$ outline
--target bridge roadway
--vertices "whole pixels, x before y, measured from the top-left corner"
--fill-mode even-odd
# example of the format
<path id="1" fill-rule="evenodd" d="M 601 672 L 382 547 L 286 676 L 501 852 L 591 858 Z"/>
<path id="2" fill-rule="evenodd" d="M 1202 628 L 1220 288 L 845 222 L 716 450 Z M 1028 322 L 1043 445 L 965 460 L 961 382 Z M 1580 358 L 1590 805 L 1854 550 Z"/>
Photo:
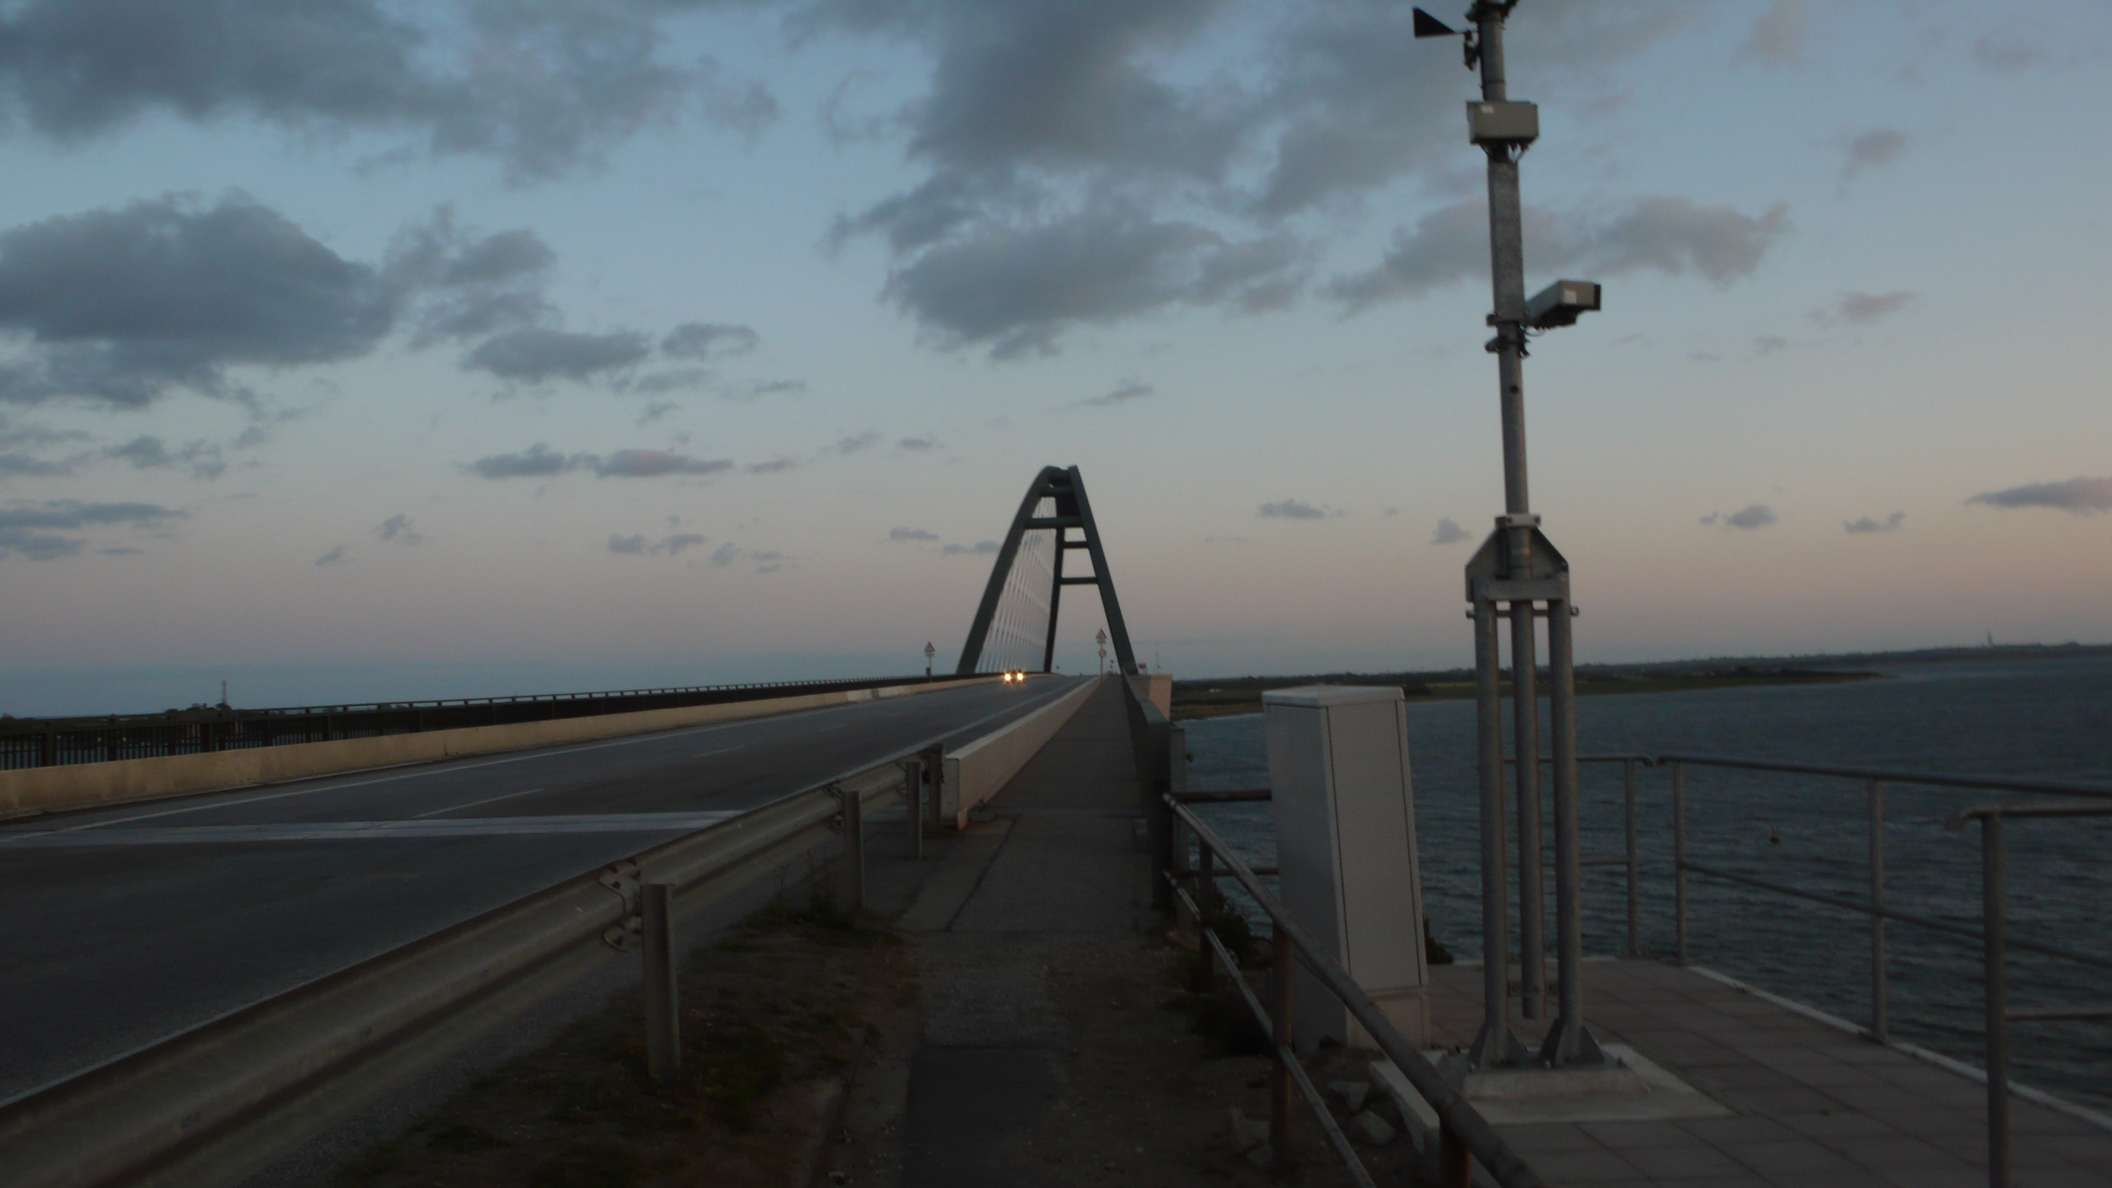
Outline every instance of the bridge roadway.
<path id="1" fill-rule="evenodd" d="M 902 750 L 938 742 L 960 746 L 1059 696 L 1081 677 L 964 688 L 515 754 L 342 775 L 242 791 L 44 817 L 0 826 L 0 1102 L 716 821 L 871 766 Z"/>

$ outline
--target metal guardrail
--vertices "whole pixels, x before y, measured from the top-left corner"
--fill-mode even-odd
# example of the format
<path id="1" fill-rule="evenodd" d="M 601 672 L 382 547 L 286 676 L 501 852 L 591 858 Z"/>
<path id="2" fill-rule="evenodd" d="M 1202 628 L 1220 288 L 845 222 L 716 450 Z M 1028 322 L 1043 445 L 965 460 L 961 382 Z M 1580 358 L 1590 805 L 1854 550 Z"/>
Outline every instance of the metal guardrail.
<path id="1" fill-rule="evenodd" d="M 826 693 L 955 679 L 909 676 L 864 679 L 752 683 L 480 698 L 463 698 L 253 709 L 194 708 L 163 713 L 60 718 L 0 719 L 0 770 L 204 753 L 457 728 L 500 725 L 741 701 L 793 693 Z"/>
<path id="2" fill-rule="evenodd" d="M 1197 879 L 1206 896 L 1214 894 L 1213 861 L 1242 887 L 1272 923 L 1271 1001 L 1266 1008 L 1238 974 L 1238 964 L 1211 927 L 1201 906 L 1182 889 L 1172 871 L 1163 879 L 1195 922 L 1200 934 L 1224 965 L 1271 1043 L 1276 1062 L 1272 1082 L 1271 1140 L 1279 1171 L 1288 1165 L 1289 1089 L 1294 1085 L 1312 1109 L 1331 1142 L 1358 1182 L 1370 1188 L 1372 1180 L 1301 1066 L 1292 1047 L 1292 966 L 1298 960 L 1337 998 L 1436 1113 L 1440 1126 L 1439 1182 L 1449 1188 L 1464 1188 L 1472 1182 L 1472 1160 L 1479 1160 L 1501 1188 L 1541 1188 L 1545 1181 L 1508 1145 L 1483 1116 L 1407 1040 L 1361 988 L 1294 919 L 1286 908 L 1193 811 L 1170 796 L 1163 801 L 1171 817 L 1196 838 L 1201 857 Z"/>
<path id="3" fill-rule="evenodd" d="M 1297 1059 L 1292 1047 L 1292 966 L 1298 960 L 1340 1001 L 1437 1114 L 1440 1126 L 1439 1173 L 1445 1188 L 1464 1188 L 1472 1182 L 1472 1161 L 1478 1159 L 1502 1188 L 1542 1188 L 1544 1180 L 1502 1140 L 1491 1124 L 1422 1057 L 1355 982 L 1291 916 L 1284 906 L 1185 803 L 1268 799 L 1268 791 L 1187 792 L 1185 735 L 1126 679 L 1124 683 L 1152 850 L 1155 903 L 1169 909 L 1176 903 L 1191 916 L 1203 944 L 1225 967 L 1272 1046 L 1270 1144 L 1278 1173 L 1289 1167 L 1289 1096 L 1293 1086 L 1308 1104 L 1333 1147 L 1359 1184 L 1372 1188 L 1370 1176 Z M 1274 954 L 1270 1003 L 1266 1008 L 1238 972 L 1238 963 L 1209 925 L 1201 905 L 1180 884 L 1192 879 L 1211 897 L 1219 875 L 1235 879 L 1272 922 Z M 1185 833 L 1197 838 L 1197 869 L 1190 871 Z"/>
<path id="4" fill-rule="evenodd" d="M 644 911 L 647 887 L 666 885 L 673 916 L 693 915 L 843 833 L 853 905 L 862 889 L 864 807 L 905 797 L 913 837 L 921 837 L 923 793 L 943 768 L 925 752 L 905 751 L 843 780 L 794 795 L 579 877 L 60 1081 L 0 1103 L 0 1183 L 12 1188 L 187 1188 L 238 1183 L 418 1071 L 429 1067 L 553 993 L 640 946 L 649 914 L 664 930 L 669 914 Z"/>
<path id="5" fill-rule="evenodd" d="M 2008 1024 L 2058 1020 L 2112 1020 L 2112 1005 L 2011 1010 L 2008 1005 L 2007 950 L 2027 951 L 2112 971 L 2112 958 L 2036 941 L 2008 937 L 2006 921 L 2004 819 L 2112 817 L 2112 787 L 2071 782 L 1777 762 L 1718 756 L 1663 754 L 1652 761 L 1671 768 L 1674 840 L 1675 946 L 1678 963 L 1689 964 L 1689 872 L 1870 917 L 1870 1038 L 1889 1043 L 1889 997 L 1886 923 L 1894 920 L 1981 944 L 1983 950 L 1989 1181 L 1991 1188 L 2008 1188 L 2010 1177 Z M 1864 781 L 1868 812 L 1867 902 L 1792 887 L 1689 860 L 1688 856 L 1685 773 L 1688 766 L 1820 776 Z M 1981 826 L 1982 926 L 1978 929 L 1897 909 L 1887 905 L 1884 838 L 1886 785 L 1954 788 L 2090 798 L 2082 803 L 2007 803 L 1973 807 L 1951 817 L 1946 827 L 1957 831 L 1976 820 Z M 1628 843 L 1634 847 L 1633 815 Z"/>

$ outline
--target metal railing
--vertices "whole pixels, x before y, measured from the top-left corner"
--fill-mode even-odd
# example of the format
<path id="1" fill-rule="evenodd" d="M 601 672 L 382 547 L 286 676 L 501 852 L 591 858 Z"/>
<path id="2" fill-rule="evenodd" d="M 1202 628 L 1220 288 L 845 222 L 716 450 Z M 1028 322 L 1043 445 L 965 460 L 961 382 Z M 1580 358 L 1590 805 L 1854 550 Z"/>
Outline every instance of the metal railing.
<path id="1" fill-rule="evenodd" d="M 2007 935 L 2003 819 L 2112 817 L 2112 787 L 2082 783 L 1777 762 L 1717 756 L 1663 754 L 1652 761 L 1671 769 L 1672 787 L 1675 953 L 1678 963 L 1689 964 L 1689 872 L 1870 917 L 1870 1038 L 1890 1042 L 1887 922 L 1895 921 L 1979 943 L 1983 947 L 1989 1185 L 2004 1188 L 2009 1184 L 2009 1023 L 2018 1022 L 2112 1019 L 2112 1005 L 2010 1010 L 2007 999 L 2007 951 L 2015 949 L 2112 971 L 2112 958 Z M 1686 768 L 1690 766 L 1819 776 L 1863 781 L 1867 808 L 1867 902 L 1790 886 L 1694 861 L 1688 855 Z M 1979 929 L 1894 908 L 1886 902 L 1885 793 L 1887 786 L 1935 787 L 2089 798 L 2087 803 L 1984 805 L 1954 815 L 1946 825 L 1955 831 L 1976 820 L 1982 832 L 1982 925 Z M 1628 842 L 1634 848 L 1633 815 Z"/>
<path id="2" fill-rule="evenodd" d="M 1205 978 L 1214 952 L 1270 1042 L 1272 1051 L 1270 1145 L 1276 1171 L 1285 1172 L 1290 1166 L 1289 1101 L 1293 1087 L 1312 1110 L 1331 1145 L 1360 1186 L 1374 1188 L 1372 1179 L 1295 1055 L 1292 1040 L 1292 968 L 1300 961 L 1343 1005 L 1434 1111 L 1439 1121 L 1438 1175 L 1445 1188 L 1464 1188 L 1472 1183 L 1473 1160 L 1479 1160 L 1502 1188 L 1541 1188 L 1545 1181 L 1497 1135 L 1492 1125 L 1424 1058 L 1341 966 L 1294 920 L 1279 899 L 1260 882 L 1261 871 L 1248 867 L 1185 803 L 1269 799 L 1268 791 L 1187 792 L 1185 733 L 1125 679 L 1124 685 L 1151 843 L 1155 904 L 1171 909 L 1176 903 L 1196 924 Z M 1192 881 L 1205 901 L 1214 901 L 1218 877 L 1233 878 L 1272 922 L 1271 1001 L 1266 1007 L 1240 974 L 1238 962 L 1211 926 L 1203 904 L 1182 885 Z M 1188 835 L 1196 839 L 1196 865 L 1189 866 Z"/>
<path id="3" fill-rule="evenodd" d="M 866 809 L 879 802 L 905 800 L 913 850 L 928 824 L 943 765 L 931 750 L 906 750 L 866 769 L 660 845 L 57 1082 L 0 1103 L 0 1182 L 11 1188 L 188 1188 L 239 1183 L 419 1071 L 432 1066 L 556 992 L 635 950 L 647 950 L 648 1067 L 663 1076 L 676 1060 L 670 947 L 672 920 L 703 912 L 842 837 L 835 894 L 854 909 L 862 904 Z"/>
<path id="4" fill-rule="evenodd" d="M 206 753 L 467 727 L 489 726 L 740 701 L 785 694 L 837 692 L 956 678 L 899 677 L 733 684 L 479 698 L 460 698 L 255 709 L 204 707 L 153 714 L 24 719 L 0 718 L 0 770 Z"/>
<path id="5" fill-rule="evenodd" d="M 1268 1039 L 1272 1052 L 1270 1143 L 1277 1171 L 1289 1170 L 1289 1098 L 1293 1086 L 1310 1107 L 1334 1149 L 1359 1184 L 1372 1188 L 1374 1183 L 1297 1058 L 1293 1043 L 1292 966 L 1299 961 L 1336 997 L 1431 1108 L 1439 1120 L 1438 1178 L 1446 1188 L 1464 1188 L 1472 1182 L 1472 1160 L 1479 1160 L 1501 1188 L 1538 1188 L 1545 1182 L 1498 1134 L 1492 1125 L 1415 1048 L 1341 966 L 1293 918 L 1286 907 L 1192 810 L 1169 795 L 1162 802 L 1168 815 L 1197 840 L 1199 862 L 1193 875 L 1167 871 L 1162 881 L 1195 923 L 1203 947 L 1203 977 L 1210 977 L 1210 954 L 1215 954 Z M 1192 878 L 1204 903 L 1214 899 L 1219 876 L 1234 879 L 1272 923 L 1271 1001 L 1265 1006 L 1239 973 L 1239 963 L 1210 924 L 1204 904 L 1178 884 Z"/>

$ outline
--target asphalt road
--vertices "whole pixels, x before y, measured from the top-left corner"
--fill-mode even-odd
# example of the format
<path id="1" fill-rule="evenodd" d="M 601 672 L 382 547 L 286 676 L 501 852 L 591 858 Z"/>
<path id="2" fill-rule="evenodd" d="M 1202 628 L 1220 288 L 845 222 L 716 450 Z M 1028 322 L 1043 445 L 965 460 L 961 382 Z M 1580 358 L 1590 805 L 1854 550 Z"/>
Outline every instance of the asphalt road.
<path id="1" fill-rule="evenodd" d="M 935 742 L 963 745 L 1067 691 L 1079 677 L 965 688 L 507 755 L 342 775 L 245 791 L 38 818 L 0 827 L 0 1102 L 734 814 L 871 766 L 902 750 Z"/>

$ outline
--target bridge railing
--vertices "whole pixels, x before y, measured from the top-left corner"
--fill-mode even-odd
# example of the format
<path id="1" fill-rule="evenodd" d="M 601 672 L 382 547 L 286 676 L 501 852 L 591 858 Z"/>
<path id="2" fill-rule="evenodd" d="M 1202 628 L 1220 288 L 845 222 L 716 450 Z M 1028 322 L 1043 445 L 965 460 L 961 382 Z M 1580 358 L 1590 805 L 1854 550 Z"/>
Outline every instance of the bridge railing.
<path id="1" fill-rule="evenodd" d="M 480 698 L 461 698 L 254 709 L 193 708 L 162 713 L 60 718 L 0 719 L 0 770 L 206 753 L 469 727 L 491 726 L 742 701 L 794 693 L 822 693 L 923 683 L 934 677 L 899 677 L 730 684 Z"/>
<path id="2" fill-rule="evenodd" d="M 875 805 L 905 800 L 913 848 L 920 843 L 918 801 L 938 763 L 931 751 L 906 750 L 862 771 L 673 840 L 75 1075 L 0 1103 L 0 1181 L 12 1188 L 208 1188 L 238 1184 L 424 1068 L 431 1067 L 551 995 L 635 950 L 645 951 L 648 1061 L 658 1076 L 673 1053 L 672 923 L 709 910 L 842 840 L 835 877 L 839 902 L 860 903 L 867 813 Z"/>

